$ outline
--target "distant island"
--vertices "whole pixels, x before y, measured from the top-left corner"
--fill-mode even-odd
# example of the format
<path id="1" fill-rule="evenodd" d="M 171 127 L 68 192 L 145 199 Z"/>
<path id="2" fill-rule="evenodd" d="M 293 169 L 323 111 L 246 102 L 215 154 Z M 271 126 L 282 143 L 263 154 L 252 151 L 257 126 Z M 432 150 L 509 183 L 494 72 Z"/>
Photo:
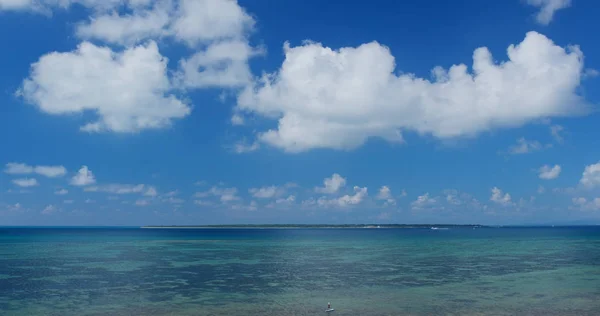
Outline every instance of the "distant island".
<path id="1" fill-rule="evenodd" d="M 282 229 L 287 228 L 330 228 L 334 229 L 353 228 L 353 229 L 360 228 L 368 228 L 372 229 L 381 228 L 433 228 L 477 228 L 488 227 L 483 225 L 471 224 L 456 225 L 452 224 L 343 224 L 339 225 L 323 224 L 238 224 L 234 225 L 157 225 L 142 226 L 141 228 L 164 229 L 185 229 L 234 228 L 251 228 L 270 229 L 278 228 Z"/>

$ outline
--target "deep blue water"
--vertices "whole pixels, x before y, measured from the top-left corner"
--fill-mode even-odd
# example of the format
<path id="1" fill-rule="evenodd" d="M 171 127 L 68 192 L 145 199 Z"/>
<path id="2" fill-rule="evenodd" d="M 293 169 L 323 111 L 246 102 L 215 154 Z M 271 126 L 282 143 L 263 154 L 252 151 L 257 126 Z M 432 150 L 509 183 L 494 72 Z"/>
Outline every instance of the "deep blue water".
<path id="1" fill-rule="evenodd" d="M 157 229 L 88 227 L 76 228 L 0 227 L 0 314 L 17 315 L 313 315 L 322 313 L 327 302 L 331 302 L 339 315 L 422 315 L 449 314 L 472 315 L 600 315 L 600 227 L 555 227 L 453 228 L 446 230 L 416 229 Z"/>

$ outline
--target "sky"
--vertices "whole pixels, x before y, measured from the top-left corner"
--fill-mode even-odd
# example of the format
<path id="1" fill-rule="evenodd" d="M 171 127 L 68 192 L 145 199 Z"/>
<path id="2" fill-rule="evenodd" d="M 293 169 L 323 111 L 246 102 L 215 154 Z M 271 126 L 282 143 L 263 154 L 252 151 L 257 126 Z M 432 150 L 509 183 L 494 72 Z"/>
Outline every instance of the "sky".
<path id="1" fill-rule="evenodd" d="M 0 43 L 0 213 L 0 225 L 166 225 L 276 223 L 307 223 L 600 224 L 600 116 L 597 112 L 600 96 L 600 43 L 591 30 L 600 29 L 600 2 L 580 0 L 441 1 L 253 0 L 0 0 Z"/>

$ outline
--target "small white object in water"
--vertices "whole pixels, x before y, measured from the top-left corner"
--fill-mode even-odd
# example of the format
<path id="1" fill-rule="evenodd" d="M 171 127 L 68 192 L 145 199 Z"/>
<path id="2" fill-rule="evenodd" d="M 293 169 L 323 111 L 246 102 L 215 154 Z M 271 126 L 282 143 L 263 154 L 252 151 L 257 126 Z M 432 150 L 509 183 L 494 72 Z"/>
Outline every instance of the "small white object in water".
<path id="1" fill-rule="evenodd" d="M 327 312 L 331 312 L 335 310 L 332 308 L 331 309 L 331 305 L 328 301 L 328 305 L 326 311 Z"/>

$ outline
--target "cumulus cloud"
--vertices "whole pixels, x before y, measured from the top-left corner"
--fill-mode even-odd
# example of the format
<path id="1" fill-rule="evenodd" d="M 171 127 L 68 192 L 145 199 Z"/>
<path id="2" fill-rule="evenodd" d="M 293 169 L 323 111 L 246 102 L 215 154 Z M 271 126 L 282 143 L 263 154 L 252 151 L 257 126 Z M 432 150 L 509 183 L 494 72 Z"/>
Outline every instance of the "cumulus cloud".
<path id="1" fill-rule="evenodd" d="M 190 46 L 194 46 L 199 43 L 215 40 L 241 37 L 253 27 L 255 23 L 254 19 L 248 14 L 238 5 L 237 0 L 181 0 L 177 11 L 175 20 L 172 26 L 171 31 L 177 39 L 187 42 Z"/>
<path id="2" fill-rule="evenodd" d="M 5 167 L 5 168 L 4 172 L 8 174 L 28 174 L 32 173 L 34 168 L 31 166 L 21 163 L 7 163 Z"/>
<path id="3" fill-rule="evenodd" d="M 149 187 L 148 187 L 144 194 L 146 196 L 154 197 L 158 195 L 158 193 L 155 187 L 151 186 Z"/>
<path id="4" fill-rule="evenodd" d="M 182 118 L 188 115 L 191 110 L 189 106 L 170 93 L 171 86 L 167 73 L 167 59 L 161 55 L 155 42 L 151 41 L 145 44 L 126 49 L 125 51 L 116 53 L 107 47 L 100 47 L 88 42 L 81 43 L 74 52 L 63 53 L 55 52 L 44 55 L 32 65 L 30 77 L 26 79 L 18 92 L 27 102 L 37 105 L 41 111 L 53 115 L 65 115 L 88 111 L 96 114 L 99 120 L 82 125 L 81 130 L 91 132 L 109 131 L 118 132 L 136 132 L 144 129 L 159 128 L 170 125 L 172 119 Z"/>
<path id="5" fill-rule="evenodd" d="M 233 150 L 234 152 L 239 154 L 251 152 L 255 151 L 260 148 L 260 144 L 257 142 L 255 142 L 251 144 L 247 144 L 243 142 L 239 142 L 235 144 L 234 143 Z"/>
<path id="6" fill-rule="evenodd" d="M 600 198 L 595 198 L 591 200 L 589 200 L 583 197 L 575 197 L 577 198 L 572 198 L 572 202 L 574 206 L 578 209 L 584 211 L 596 211 L 600 210 Z"/>
<path id="7" fill-rule="evenodd" d="M 561 171 L 561 166 L 559 165 L 553 165 L 555 166 L 551 167 L 548 165 L 543 165 L 545 166 L 540 167 L 538 171 L 540 180 L 541 179 L 548 180 L 555 179 L 560 175 Z"/>
<path id="8" fill-rule="evenodd" d="M 338 190 L 346 185 L 346 179 L 344 178 L 340 175 L 336 173 L 335 173 L 329 178 L 325 178 L 323 182 L 324 186 L 325 187 L 316 187 L 315 190 L 316 192 L 321 193 L 332 194 L 338 192 Z"/>
<path id="9" fill-rule="evenodd" d="M 132 9 L 132 14 L 121 14 L 114 12 L 91 18 L 89 22 L 80 24 L 76 34 L 83 39 L 98 39 L 114 44 L 129 45 L 141 42 L 143 40 L 170 37 L 198 50 L 195 54 L 180 61 L 175 80 L 178 87 L 189 88 L 222 87 L 240 87 L 249 83 L 252 77 L 248 63 L 250 58 L 264 51 L 250 47 L 246 36 L 252 31 L 255 21 L 235 0 L 162 0 L 148 6 L 138 6 Z"/>
<path id="10" fill-rule="evenodd" d="M 173 204 L 181 204 L 185 202 L 185 200 L 178 198 L 176 198 L 172 196 L 169 197 L 164 199 L 161 201 Z"/>
<path id="11" fill-rule="evenodd" d="M 15 179 L 11 181 L 16 185 L 20 187 L 31 187 L 39 185 L 37 180 L 34 178 L 22 178 L 18 179 Z"/>
<path id="12" fill-rule="evenodd" d="M 540 194 L 544 194 L 546 190 L 545 187 L 540 185 L 537 190 L 537 193 Z"/>
<path id="13" fill-rule="evenodd" d="M 452 205 L 461 205 L 462 203 L 462 201 L 457 197 L 456 192 L 447 192 L 446 195 L 446 202 Z"/>
<path id="14" fill-rule="evenodd" d="M 54 192 L 57 195 L 64 195 L 68 194 L 68 190 L 64 189 L 61 189 Z"/>
<path id="15" fill-rule="evenodd" d="M 211 196 L 218 197 L 222 203 L 226 203 L 242 199 L 237 195 L 238 189 L 234 187 L 230 188 L 222 188 L 214 186 L 209 190 L 204 192 L 199 192 L 195 193 L 194 197 L 199 198 L 205 198 Z"/>
<path id="16" fill-rule="evenodd" d="M 560 125 L 553 125 L 551 126 L 550 127 L 550 132 L 552 136 L 557 143 L 562 144 L 564 141 L 564 139 L 562 135 L 560 133 L 564 131 L 564 127 Z"/>
<path id="17" fill-rule="evenodd" d="M 116 8 L 124 3 L 127 3 L 133 6 L 146 5 L 152 0 L 0 0 L 0 10 L 28 11 L 50 15 L 53 9 L 59 8 L 62 9 L 66 9 L 74 5 L 79 5 L 85 8 L 92 9 L 98 12 L 102 12 L 106 10 Z"/>
<path id="18" fill-rule="evenodd" d="M 418 196 L 416 200 L 411 203 L 411 208 L 414 210 L 420 210 L 433 207 L 437 205 L 437 200 L 434 198 L 430 197 L 429 193 L 425 193 L 424 195 Z"/>
<path id="19" fill-rule="evenodd" d="M 508 193 L 503 193 L 501 189 L 494 187 L 491 191 L 491 195 L 490 200 L 494 202 L 505 206 L 508 205 L 512 204 L 512 200 L 510 194 Z"/>
<path id="20" fill-rule="evenodd" d="M 448 71 L 439 67 L 434 68 L 432 81 L 409 74 L 396 75 L 395 61 L 388 48 L 376 42 L 336 50 L 311 42 L 296 47 L 284 46 L 285 60 L 277 72 L 265 75 L 252 87 L 246 89 L 238 98 L 238 110 L 259 114 L 267 118 L 278 120 L 278 127 L 258 134 L 259 140 L 289 152 L 300 152 L 316 148 L 351 149 L 361 146 L 369 137 L 379 137 L 392 142 L 403 142 L 401 131 L 412 131 L 442 139 L 474 136 L 493 129 L 517 127 L 541 118 L 573 115 L 588 110 L 588 105 L 577 93 L 583 69 L 583 54 L 577 46 L 562 48 L 543 35 L 535 32 L 528 32 L 521 43 L 509 46 L 507 50 L 509 60 L 497 64 L 486 47 L 477 48 L 473 54 L 473 73 L 469 73 L 466 64 L 454 65 Z"/>
<path id="21" fill-rule="evenodd" d="M 294 195 L 290 195 L 286 198 L 282 198 L 278 199 L 275 200 L 275 204 L 280 204 L 278 205 L 285 204 L 292 204 L 296 201 L 296 197 Z"/>
<path id="22" fill-rule="evenodd" d="M 522 137 L 517 140 L 517 144 L 510 147 L 509 149 L 509 153 L 514 155 L 531 153 L 542 149 L 545 147 L 538 141 L 531 141 L 527 140 L 523 137 Z"/>
<path id="23" fill-rule="evenodd" d="M 91 17 L 89 21 L 81 23 L 77 26 L 76 35 L 81 38 L 88 39 L 96 39 L 115 44 L 128 45 L 132 45 L 149 38 L 158 38 L 166 35 L 166 28 L 170 21 L 169 12 L 173 6 L 169 1 L 156 1 L 154 7 L 138 6 L 134 9 L 132 14 L 119 15 L 116 11 L 108 12 L 102 15 Z"/>
<path id="24" fill-rule="evenodd" d="M 209 201 L 199 200 L 194 200 L 193 203 L 200 206 L 211 206 L 215 205 L 213 203 Z"/>
<path id="25" fill-rule="evenodd" d="M 387 186 L 382 186 L 379 190 L 377 197 L 377 199 L 386 201 L 386 204 L 395 204 L 396 202 L 391 193 L 391 191 L 389 187 Z"/>
<path id="26" fill-rule="evenodd" d="M 41 212 L 41 214 L 45 215 L 49 215 L 54 213 L 58 210 L 57 209 L 54 205 L 47 205 Z"/>
<path id="27" fill-rule="evenodd" d="M 52 178 L 64 176 L 68 170 L 63 166 L 30 166 L 26 164 L 22 163 L 7 163 L 4 172 L 10 174 L 27 174 L 36 173 L 48 177 Z"/>
<path id="28" fill-rule="evenodd" d="M 234 204 L 230 206 L 232 210 L 252 211 L 256 211 L 258 208 L 258 204 L 256 201 L 252 201 L 248 204 L 250 205 L 238 204 Z"/>
<path id="29" fill-rule="evenodd" d="M 37 12 L 47 14 L 48 12 L 42 1 L 36 0 L 0 0 L 0 11 L 26 11 Z"/>
<path id="30" fill-rule="evenodd" d="M 95 177 L 91 170 L 86 166 L 84 164 L 79 170 L 76 175 L 72 177 L 70 183 L 75 186 L 85 186 L 90 185 L 95 183 L 96 181 Z"/>
<path id="31" fill-rule="evenodd" d="M 253 197 L 257 198 L 266 199 L 272 198 L 280 195 L 284 193 L 283 189 L 276 186 L 266 186 L 268 187 L 254 188 L 249 189 L 249 193 L 251 193 Z"/>
<path id="32" fill-rule="evenodd" d="M 252 75 L 248 66 L 247 61 L 251 56 L 261 53 L 251 48 L 246 41 L 235 40 L 226 42 L 216 43 L 186 59 L 180 61 L 180 70 L 175 77 L 178 85 L 188 88 L 217 87 L 241 87 L 249 83 L 252 79 Z"/>
<path id="33" fill-rule="evenodd" d="M 368 195 L 368 190 L 366 187 L 362 187 L 354 186 L 353 191 L 354 189 L 354 195 L 345 195 L 338 198 L 334 198 L 330 199 L 323 197 L 318 199 L 316 202 L 317 205 L 325 207 L 332 206 L 341 207 L 345 207 L 360 204 Z"/>
<path id="34" fill-rule="evenodd" d="M 66 168 L 62 166 L 37 166 L 34 168 L 34 172 L 38 174 L 46 176 L 51 178 L 64 176 L 67 172 Z"/>
<path id="35" fill-rule="evenodd" d="M 139 193 L 143 192 L 145 188 L 145 184 L 139 184 L 135 185 L 131 184 L 108 184 L 103 186 L 94 186 L 85 188 L 84 191 L 93 192 L 103 192 L 115 194 L 130 194 Z"/>
<path id="36" fill-rule="evenodd" d="M 539 12 L 537 13 L 536 18 L 537 22 L 543 25 L 548 25 L 552 20 L 556 11 L 567 8 L 571 6 L 571 0 L 527 0 L 527 4 L 540 8 Z"/>
<path id="37" fill-rule="evenodd" d="M 587 188 L 594 188 L 598 186 L 600 186 L 600 162 L 597 162 L 599 163 L 589 165 L 585 167 L 582 177 L 579 182 L 583 186 Z"/>

